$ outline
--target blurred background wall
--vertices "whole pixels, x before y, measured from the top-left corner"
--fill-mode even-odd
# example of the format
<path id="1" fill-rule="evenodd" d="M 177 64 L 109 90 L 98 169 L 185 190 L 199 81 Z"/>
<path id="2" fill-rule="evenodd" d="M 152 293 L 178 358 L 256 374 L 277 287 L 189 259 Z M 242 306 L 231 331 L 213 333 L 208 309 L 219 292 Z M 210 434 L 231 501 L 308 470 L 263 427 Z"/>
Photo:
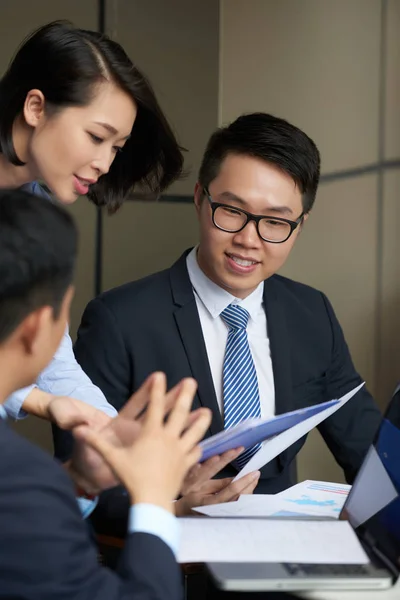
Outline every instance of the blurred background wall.
<path id="1" fill-rule="evenodd" d="M 322 181 L 313 213 L 282 273 L 327 292 L 343 327 L 355 364 L 383 408 L 400 374 L 400 243 L 398 233 L 400 222 L 400 112 L 400 3 L 396 0 L 214 0 L 69 0 L 68 4 L 59 0 L 16 1 L 0 4 L 0 73 L 4 70 L 21 39 L 34 28 L 55 18 L 67 18 L 83 28 L 103 28 L 124 46 L 131 58 L 148 74 L 187 154 L 188 178 L 172 187 L 159 203 L 128 202 L 116 216 L 99 218 L 94 207 L 82 200 L 72 207 L 82 233 L 76 296 L 70 328 L 74 336 L 84 307 L 98 289 L 106 289 L 170 265 L 183 250 L 197 242 L 197 228 L 191 197 L 200 159 L 208 137 L 217 125 L 231 121 L 241 113 L 260 110 L 284 117 L 305 130 L 316 142 L 322 153 Z M 340 480 L 343 476 L 315 431 L 310 437 L 299 461 L 299 477 Z M 16 427 L 46 448 L 51 449 L 49 430 L 46 423 L 30 418 Z"/>

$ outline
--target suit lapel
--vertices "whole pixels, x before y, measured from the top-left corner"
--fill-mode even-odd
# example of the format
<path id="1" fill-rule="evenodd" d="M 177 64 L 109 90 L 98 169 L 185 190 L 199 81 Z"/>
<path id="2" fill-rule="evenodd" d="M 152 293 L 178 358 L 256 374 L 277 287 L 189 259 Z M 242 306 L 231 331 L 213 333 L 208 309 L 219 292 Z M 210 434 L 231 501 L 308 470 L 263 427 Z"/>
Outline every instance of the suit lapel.
<path id="1" fill-rule="evenodd" d="M 275 406 L 276 414 L 281 414 L 289 411 L 293 409 L 292 400 L 291 372 L 290 353 L 290 339 L 284 310 L 278 298 L 275 279 L 273 277 L 265 281 L 264 288 L 264 303 L 267 319 L 267 326 L 270 345 L 275 391 Z"/>
<path id="2" fill-rule="evenodd" d="M 188 359 L 192 374 L 198 383 L 198 396 L 201 405 L 208 408 L 212 411 L 212 423 L 210 429 L 211 433 L 215 434 L 223 429 L 223 423 L 217 401 L 201 325 L 194 294 L 187 270 L 186 261 L 187 251 L 171 268 L 170 273 L 171 289 L 175 306 L 174 317 Z"/>

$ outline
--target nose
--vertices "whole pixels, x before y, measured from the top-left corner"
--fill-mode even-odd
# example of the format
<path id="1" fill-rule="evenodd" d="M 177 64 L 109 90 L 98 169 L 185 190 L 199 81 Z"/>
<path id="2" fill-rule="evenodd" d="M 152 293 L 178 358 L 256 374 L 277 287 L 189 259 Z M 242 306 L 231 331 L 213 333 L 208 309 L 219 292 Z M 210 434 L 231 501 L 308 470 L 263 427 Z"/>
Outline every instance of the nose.
<path id="1" fill-rule="evenodd" d="M 95 158 L 92 164 L 93 168 L 97 171 L 99 177 L 100 176 L 108 173 L 113 160 L 114 156 L 106 146 L 104 145 L 99 151 L 98 155 Z"/>
<path id="2" fill-rule="evenodd" d="M 257 225 L 254 221 L 250 221 L 242 230 L 234 235 L 234 239 L 235 243 L 236 243 L 249 248 L 258 248 L 261 244 L 261 240 L 258 234 Z"/>

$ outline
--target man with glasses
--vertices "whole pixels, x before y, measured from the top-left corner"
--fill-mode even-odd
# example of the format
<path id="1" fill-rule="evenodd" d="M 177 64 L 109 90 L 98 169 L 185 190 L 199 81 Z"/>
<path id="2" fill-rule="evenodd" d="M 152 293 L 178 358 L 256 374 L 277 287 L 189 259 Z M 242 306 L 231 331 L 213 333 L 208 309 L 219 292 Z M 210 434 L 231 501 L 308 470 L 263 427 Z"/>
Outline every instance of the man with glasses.
<path id="1" fill-rule="evenodd" d="M 185 376 L 193 376 L 198 382 L 198 391 L 193 407 L 206 406 L 213 411 L 212 434 L 250 417 L 267 417 L 340 397 L 362 381 L 354 367 L 340 326 L 326 296 L 319 291 L 276 274 L 288 257 L 313 206 L 319 181 L 320 157 L 314 142 L 303 132 L 286 121 L 264 113 L 243 115 L 229 126 L 218 129 L 212 136 L 205 151 L 194 196 L 194 201 L 200 227 L 199 245 L 187 252 L 169 269 L 105 293 L 90 303 L 84 314 L 75 349 L 78 362 L 118 411 L 151 371 L 164 370 L 170 387 Z M 349 403 L 318 427 L 349 482 L 353 480 L 380 422 L 380 413 L 365 386 Z M 305 441 L 304 437 L 262 469 L 257 492 L 276 493 L 293 484 L 293 461 Z M 256 451 L 256 447 L 248 449 L 222 471 L 222 476 L 233 477 Z M 61 454 L 65 448 L 61 438 L 56 435 L 56 446 Z"/>

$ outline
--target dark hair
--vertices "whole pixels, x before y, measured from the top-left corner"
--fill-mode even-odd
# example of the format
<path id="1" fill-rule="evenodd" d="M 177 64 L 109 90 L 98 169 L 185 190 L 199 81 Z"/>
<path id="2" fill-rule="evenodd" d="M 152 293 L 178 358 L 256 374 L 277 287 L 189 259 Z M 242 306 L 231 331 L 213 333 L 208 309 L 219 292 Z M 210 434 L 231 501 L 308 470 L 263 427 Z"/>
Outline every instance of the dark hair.
<path id="1" fill-rule="evenodd" d="M 71 215 L 58 205 L 53 204 L 47 199 L 36 196 L 21 190 L 0 190 L 0 342 L 4 341 L 19 325 L 28 314 L 43 306 L 51 306 L 54 311 L 54 318 L 58 317 L 64 295 L 73 278 L 77 246 L 77 232 Z"/>
<path id="2" fill-rule="evenodd" d="M 119 44 L 100 33 L 76 28 L 68 22 L 57 21 L 48 24 L 37 30 L 24 41 L 0 82 L 0 150 L 10 162 L 20 166 L 24 164 L 17 156 L 12 139 L 13 122 L 22 111 L 28 91 L 35 89 L 41 90 L 46 100 L 46 108 L 51 111 L 71 106 L 84 106 L 91 101 L 97 84 L 103 80 L 110 80 L 122 88 L 136 103 L 138 110 L 131 136 L 125 145 L 123 151 L 116 156 L 108 174 L 104 175 L 91 187 L 88 197 L 98 206 L 107 206 L 110 213 L 116 211 L 137 184 L 144 193 L 159 194 L 182 174 L 183 155 L 172 130 L 159 105 L 152 87 L 144 75 L 132 62 Z"/>
<path id="3" fill-rule="evenodd" d="M 218 174 L 223 160 L 230 154 L 246 155 L 258 158 L 279 168 L 293 179 L 303 195 L 303 207 L 304 213 L 308 213 L 313 206 L 318 186 L 320 171 L 320 154 L 314 142 L 300 129 L 280 118 L 264 113 L 254 113 L 241 116 L 228 126 L 217 129 L 210 138 L 203 158 L 199 173 L 199 182 L 202 187 L 208 187 Z"/>

